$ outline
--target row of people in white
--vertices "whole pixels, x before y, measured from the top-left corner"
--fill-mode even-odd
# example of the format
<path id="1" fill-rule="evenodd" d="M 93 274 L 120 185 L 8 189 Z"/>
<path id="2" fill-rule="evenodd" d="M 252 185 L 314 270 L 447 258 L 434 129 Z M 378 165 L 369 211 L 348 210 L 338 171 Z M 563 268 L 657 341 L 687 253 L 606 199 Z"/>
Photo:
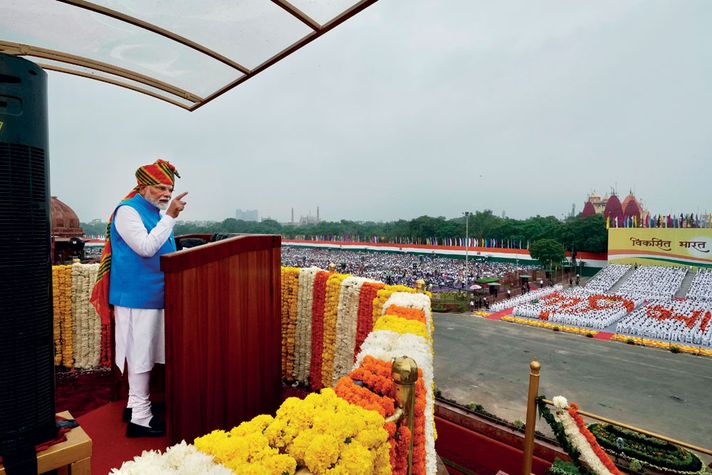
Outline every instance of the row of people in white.
<path id="1" fill-rule="evenodd" d="M 686 267 L 641 266 L 623 282 L 622 286 L 618 289 L 617 293 L 624 296 L 635 299 L 654 299 L 669 298 L 673 297 L 678 290 L 688 270 Z"/>
<path id="2" fill-rule="evenodd" d="M 707 346 L 712 346 L 712 303 L 690 300 L 657 300 L 650 302 L 634 311 L 619 322 L 616 328 L 617 333 L 666 341 L 676 343 Z"/>
<path id="3" fill-rule="evenodd" d="M 712 270 L 705 270 L 701 269 L 698 270 L 686 295 L 689 298 L 704 300 L 712 300 Z"/>
<path id="4" fill-rule="evenodd" d="M 553 293 L 562 289 L 564 287 L 560 284 L 557 284 L 552 287 L 546 287 L 539 289 L 533 290 L 524 294 L 518 295 L 509 299 L 503 300 L 494 304 L 490 308 L 491 311 L 496 312 L 500 311 L 520 305 L 530 301 L 540 299 L 545 296 Z"/>
<path id="5" fill-rule="evenodd" d="M 597 273 L 585 286 L 586 289 L 596 292 L 606 292 L 617 283 L 619 279 L 625 275 L 631 267 L 630 265 L 611 264 L 606 266 Z"/>

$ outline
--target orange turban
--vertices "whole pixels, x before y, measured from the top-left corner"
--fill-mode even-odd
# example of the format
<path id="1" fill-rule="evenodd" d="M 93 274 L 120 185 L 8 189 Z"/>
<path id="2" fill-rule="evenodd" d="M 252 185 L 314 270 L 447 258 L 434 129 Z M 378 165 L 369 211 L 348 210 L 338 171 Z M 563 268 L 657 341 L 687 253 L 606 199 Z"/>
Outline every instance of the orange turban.
<path id="1" fill-rule="evenodd" d="M 160 184 L 173 186 L 175 183 L 175 177 L 181 178 L 175 167 L 170 163 L 161 159 L 159 159 L 152 164 L 142 166 L 137 169 L 135 174 L 138 184 L 149 185 L 156 185 Z"/>

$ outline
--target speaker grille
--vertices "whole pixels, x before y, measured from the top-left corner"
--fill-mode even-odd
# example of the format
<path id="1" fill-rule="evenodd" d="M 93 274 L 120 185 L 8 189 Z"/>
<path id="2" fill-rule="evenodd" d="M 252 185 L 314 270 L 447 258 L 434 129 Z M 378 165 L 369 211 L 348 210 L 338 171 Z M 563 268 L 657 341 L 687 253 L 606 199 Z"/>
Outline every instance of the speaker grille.
<path id="1" fill-rule="evenodd" d="M 41 442 L 54 436 L 54 398 L 53 343 L 50 250 L 50 228 L 46 156 L 44 150 L 26 145 L 0 142 L 0 274 L 2 281 L 0 289 L 0 379 L 2 386 L 0 393 L 0 453 L 11 452 L 12 448 L 28 441 Z"/>

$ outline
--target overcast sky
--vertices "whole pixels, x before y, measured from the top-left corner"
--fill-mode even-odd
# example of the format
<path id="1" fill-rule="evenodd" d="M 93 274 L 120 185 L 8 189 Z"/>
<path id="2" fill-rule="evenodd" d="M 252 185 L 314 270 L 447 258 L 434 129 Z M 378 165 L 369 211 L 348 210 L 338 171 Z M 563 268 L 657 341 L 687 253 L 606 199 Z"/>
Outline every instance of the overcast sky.
<path id="1" fill-rule="evenodd" d="M 133 170 L 160 157 L 175 163 L 182 176 L 176 191 L 189 191 L 187 208 L 181 217 L 187 220 L 221 220 L 235 215 L 236 208 L 259 210 L 260 216 L 288 222 L 292 206 L 297 218 L 319 209 L 322 220 L 391 220 L 426 215 L 451 217 L 486 208 L 518 219 L 538 214 L 562 217 L 574 204 L 579 212 L 588 193 L 594 190 L 602 194 L 615 187 L 623 197 L 632 188 L 652 213 L 712 211 L 712 2 L 707 0 L 573 1 L 381 0 L 344 24 L 215 101 L 192 113 L 137 93 L 85 79 L 49 73 L 51 192 L 71 206 L 83 221 L 107 217 L 117 202 L 134 185 Z"/>

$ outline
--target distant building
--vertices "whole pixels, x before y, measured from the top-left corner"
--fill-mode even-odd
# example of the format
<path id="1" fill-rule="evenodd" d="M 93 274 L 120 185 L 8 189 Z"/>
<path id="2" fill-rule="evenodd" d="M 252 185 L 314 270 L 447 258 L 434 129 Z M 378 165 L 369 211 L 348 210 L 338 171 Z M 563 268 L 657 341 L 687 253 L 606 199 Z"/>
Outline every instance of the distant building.
<path id="1" fill-rule="evenodd" d="M 601 214 L 606 218 L 610 218 L 612 221 L 617 218 L 619 222 L 628 217 L 637 217 L 638 220 L 642 220 L 648 213 L 641 201 L 633 195 L 631 190 L 622 203 L 614 191 L 609 195 L 607 194 L 603 197 L 595 193 L 591 193 L 584 204 L 582 216 L 590 216 L 596 214 Z"/>
<path id="2" fill-rule="evenodd" d="M 299 225 L 318 224 L 319 222 L 319 218 L 311 215 L 310 213 L 309 215 L 305 216 L 301 216 L 299 219 Z"/>
<path id="3" fill-rule="evenodd" d="M 258 222 L 258 210 L 248 210 L 236 209 L 236 219 L 251 222 Z"/>

